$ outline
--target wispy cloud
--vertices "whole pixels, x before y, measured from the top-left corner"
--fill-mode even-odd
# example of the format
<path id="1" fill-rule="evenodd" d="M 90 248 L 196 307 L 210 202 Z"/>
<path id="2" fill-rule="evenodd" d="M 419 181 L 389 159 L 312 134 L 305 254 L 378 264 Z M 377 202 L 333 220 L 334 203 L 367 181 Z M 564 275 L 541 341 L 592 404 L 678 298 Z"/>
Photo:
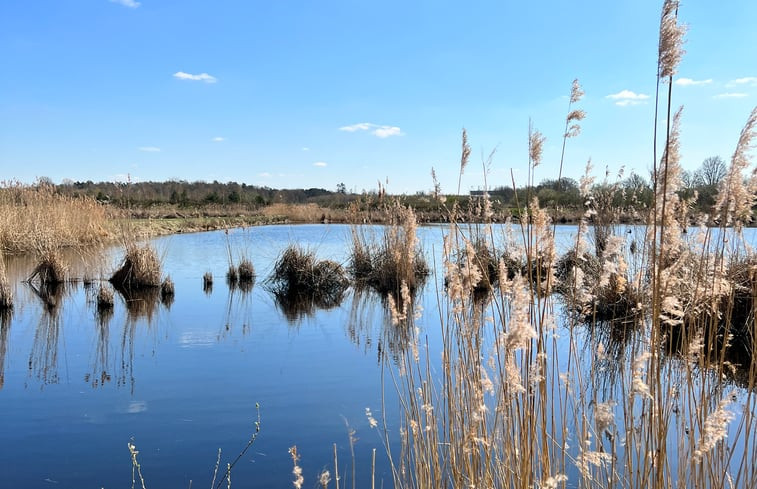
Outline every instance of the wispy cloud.
<path id="1" fill-rule="evenodd" d="M 192 74 L 180 71 L 173 74 L 173 77 L 183 80 L 200 81 L 207 83 L 216 83 L 218 79 L 208 73 Z"/>
<path id="2" fill-rule="evenodd" d="M 694 86 L 707 85 L 712 83 L 713 79 L 698 80 L 694 80 L 690 78 L 678 78 L 674 83 L 679 86 Z"/>
<path id="3" fill-rule="evenodd" d="M 268 172 L 261 172 L 263 173 L 259 173 L 258 176 L 264 178 L 268 178 L 272 177 L 272 174 Z"/>
<path id="4" fill-rule="evenodd" d="M 743 78 L 739 78 L 729 81 L 725 86 L 731 88 L 739 86 L 757 86 L 757 77 L 741 77 Z"/>
<path id="5" fill-rule="evenodd" d="M 395 126 L 382 125 L 366 122 L 340 127 L 338 130 L 348 132 L 368 131 L 375 136 L 383 139 L 393 136 L 401 136 L 403 134 L 400 128 Z"/>
<path id="6" fill-rule="evenodd" d="M 305 152 L 310 151 L 310 148 L 308 147 L 303 147 L 302 146 L 301 151 Z"/>
<path id="7" fill-rule="evenodd" d="M 158 147 L 150 146 L 142 146 L 144 147 L 139 147 L 138 150 L 144 152 L 159 152 L 162 150 Z"/>
<path id="8" fill-rule="evenodd" d="M 141 4 L 141 3 L 134 0 L 108 0 L 112 3 L 116 3 L 129 8 L 138 8 Z"/>
<path id="9" fill-rule="evenodd" d="M 725 92 L 727 93 L 722 93 L 714 96 L 713 98 L 718 99 L 740 98 L 748 97 L 748 93 L 738 92 Z"/>
<path id="10" fill-rule="evenodd" d="M 319 161 L 314 163 L 313 162 L 313 166 L 318 167 L 324 167 L 328 166 L 327 162 Z"/>
<path id="11" fill-rule="evenodd" d="M 639 94 L 629 90 L 623 90 L 617 93 L 608 95 L 604 97 L 615 101 L 615 105 L 623 107 L 628 106 L 643 104 L 647 103 L 646 100 L 649 99 L 649 95 L 639 93 Z"/>
<path id="12" fill-rule="evenodd" d="M 225 139 L 227 138 L 218 136 L 213 138 L 212 137 L 212 142 L 223 142 L 227 140 Z"/>

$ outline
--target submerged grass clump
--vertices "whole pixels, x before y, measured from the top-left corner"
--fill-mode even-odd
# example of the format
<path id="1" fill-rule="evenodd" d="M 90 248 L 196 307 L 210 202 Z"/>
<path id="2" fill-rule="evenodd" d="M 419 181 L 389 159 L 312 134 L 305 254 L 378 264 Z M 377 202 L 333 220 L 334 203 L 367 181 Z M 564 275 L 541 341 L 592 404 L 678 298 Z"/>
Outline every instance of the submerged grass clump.
<path id="1" fill-rule="evenodd" d="M 161 271 L 162 267 L 160 258 L 154 248 L 148 244 L 140 246 L 136 244 L 127 244 L 126 253 L 121 267 L 111 276 L 110 281 L 116 288 L 132 289 L 155 288 L 160 287 L 161 281 Z"/>
<path id="2" fill-rule="evenodd" d="M 213 284 L 213 276 L 212 272 L 208 271 L 203 275 L 203 291 L 207 294 L 211 293 L 212 292 Z"/>

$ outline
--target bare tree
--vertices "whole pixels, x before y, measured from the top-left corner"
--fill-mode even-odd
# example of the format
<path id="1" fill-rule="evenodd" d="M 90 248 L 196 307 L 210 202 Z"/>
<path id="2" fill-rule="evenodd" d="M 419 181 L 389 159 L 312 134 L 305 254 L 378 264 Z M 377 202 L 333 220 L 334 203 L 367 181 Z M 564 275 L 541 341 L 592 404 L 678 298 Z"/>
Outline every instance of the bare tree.
<path id="1" fill-rule="evenodd" d="M 695 174 L 695 181 L 699 186 L 716 187 L 725 176 L 727 171 L 726 165 L 723 159 L 718 156 L 713 156 L 705 159 L 700 167 Z"/>

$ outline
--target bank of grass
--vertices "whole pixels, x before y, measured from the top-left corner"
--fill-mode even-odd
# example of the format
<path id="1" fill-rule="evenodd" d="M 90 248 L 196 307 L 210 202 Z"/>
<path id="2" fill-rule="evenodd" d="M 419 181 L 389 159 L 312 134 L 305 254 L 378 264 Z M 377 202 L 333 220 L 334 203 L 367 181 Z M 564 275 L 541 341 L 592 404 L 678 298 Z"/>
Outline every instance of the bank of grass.
<path id="1" fill-rule="evenodd" d="M 0 248 L 8 253 L 23 253 L 37 250 L 41 242 L 52 242 L 57 247 L 70 247 L 95 245 L 112 238 L 108 215 L 104 206 L 89 198 L 64 196 L 56 192 L 53 186 L 42 183 L 27 185 L 14 182 L 2 182 L 0 186 Z"/>

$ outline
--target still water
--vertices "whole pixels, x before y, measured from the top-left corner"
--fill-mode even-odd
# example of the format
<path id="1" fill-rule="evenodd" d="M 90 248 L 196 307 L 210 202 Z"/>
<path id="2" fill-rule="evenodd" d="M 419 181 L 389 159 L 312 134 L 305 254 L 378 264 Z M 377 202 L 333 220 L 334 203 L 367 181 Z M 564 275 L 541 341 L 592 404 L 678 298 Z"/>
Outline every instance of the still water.
<path id="1" fill-rule="evenodd" d="M 395 391 L 383 359 L 390 359 L 406 347 L 378 297 L 349 290 L 339 308 L 291 310 L 277 304 L 265 282 L 279 253 L 290 243 L 299 243 L 320 257 L 347 263 L 351 228 L 339 225 L 265 226 L 261 227 L 166 237 L 152 241 L 164 259 L 164 272 L 175 281 L 175 299 L 162 304 L 157 296 L 134 304 L 117 295 L 113 314 L 98 316 L 94 299 L 98 285 L 66 284 L 53 293 L 38 290 L 23 281 L 35 264 L 27 259 L 12 259 L 7 265 L 17 303 L 12 316 L 3 318 L 0 339 L 0 447 L 0 487 L 50 488 L 131 487 L 132 466 L 127 443 L 135 443 L 148 487 L 209 487 L 220 447 L 222 468 L 237 456 L 255 430 L 258 403 L 262 429 L 256 442 L 234 467 L 231 487 L 287 487 L 293 478 L 289 447 L 297 445 L 307 487 L 313 487 L 321 470 L 330 468 L 333 476 L 334 444 L 349 485 L 354 462 L 358 487 L 370 483 L 371 452 L 377 449 L 376 482 L 390 488 L 392 482 L 379 432 L 370 428 L 364 412 L 369 406 L 376 418 L 386 417 L 390 430 L 396 433 L 398 413 Z M 415 302 L 427 311 L 415 324 L 427 337 L 431 352 L 439 352 L 437 298 L 440 283 L 432 277 Z M 224 280 L 230 248 L 236 262 L 244 255 L 254 263 L 259 278 L 250 291 L 229 287 Z M 75 255 L 69 258 L 70 276 L 107 278 L 118 265 L 122 249 L 107 250 L 105 262 L 94 267 Z M 426 227 L 418 230 L 432 268 L 439 267 L 442 227 Z M 558 226 L 558 241 L 568 242 L 576 228 Z M 209 271 L 215 278 L 212 290 L 203 290 L 202 275 Z M 350 436 L 354 442 L 355 459 L 351 457 Z"/>

